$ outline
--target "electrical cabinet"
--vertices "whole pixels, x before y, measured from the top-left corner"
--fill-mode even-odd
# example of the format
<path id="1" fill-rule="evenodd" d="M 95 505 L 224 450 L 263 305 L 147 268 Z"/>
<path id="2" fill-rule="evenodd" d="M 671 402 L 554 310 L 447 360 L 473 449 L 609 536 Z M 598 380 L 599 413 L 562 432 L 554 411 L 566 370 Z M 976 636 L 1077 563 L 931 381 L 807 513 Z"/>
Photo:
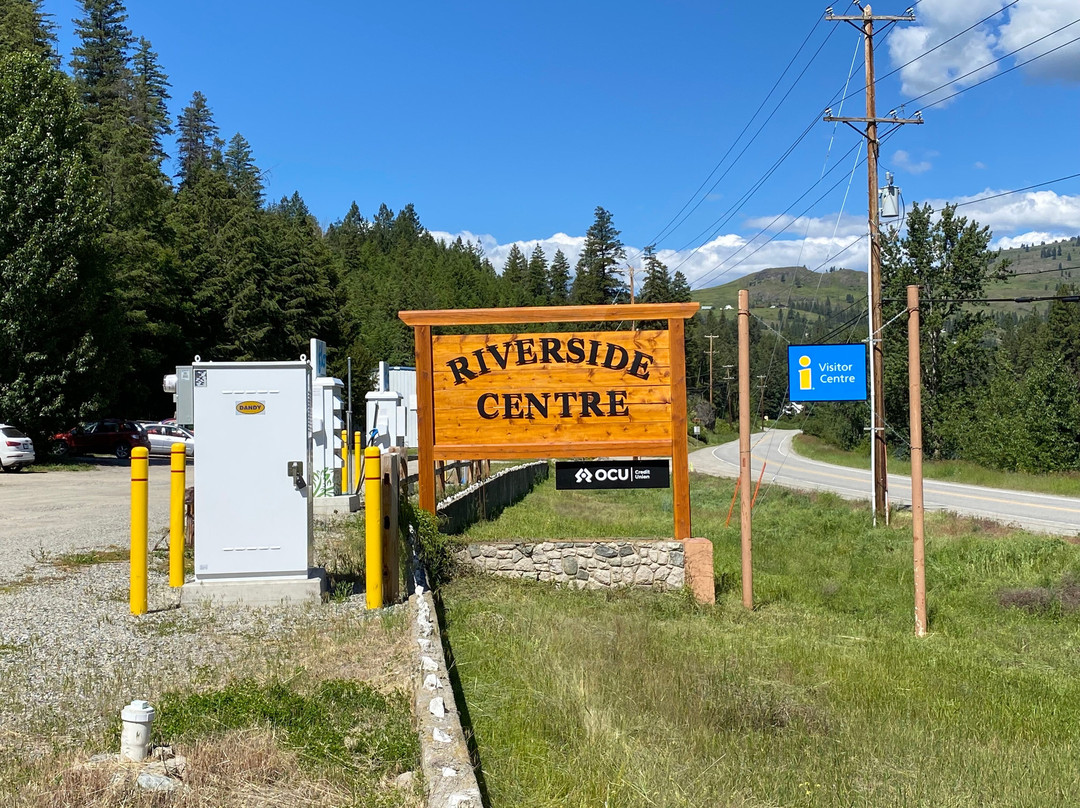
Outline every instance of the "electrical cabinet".
<path id="1" fill-rule="evenodd" d="M 312 549 L 312 371 L 308 361 L 221 363 L 199 361 L 192 365 L 193 410 L 199 440 L 194 472 L 195 497 L 195 580 L 308 578 Z"/>

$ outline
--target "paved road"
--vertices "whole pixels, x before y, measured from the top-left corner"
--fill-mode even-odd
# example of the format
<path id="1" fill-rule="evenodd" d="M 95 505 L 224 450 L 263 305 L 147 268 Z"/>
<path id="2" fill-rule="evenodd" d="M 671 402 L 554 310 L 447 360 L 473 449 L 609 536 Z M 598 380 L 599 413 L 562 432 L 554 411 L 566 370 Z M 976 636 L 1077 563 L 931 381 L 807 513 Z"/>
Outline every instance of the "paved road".
<path id="1" fill-rule="evenodd" d="M 1051 495 L 999 489 L 925 479 L 924 484 L 924 505 L 927 510 L 945 510 L 1020 526 L 1034 531 L 1072 536 L 1080 535 L 1080 499 Z M 871 471 L 832 465 L 800 456 L 792 449 L 792 441 L 799 432 L 792 430 L 770 430 L 751 436 L 752 473 L 755 485 L 764 462 L 766 470 L 761 485 L 776 484 L 794 489 L 831 491 L 847 499 L 870 500 Z M 738 477 L 739 468 L 738 440 L 718 446 L 701 449 L 690 455 L 691 468 L 695 471 L 719 476 Z M 911 507 L 911 482 L 909 477 L 890 474 L 888 487 L 891 506 Z"/>
<path id="2" fill-rule="evenodd" d="M 96 457 L 79 459 L 75 462 L 93 467 L 82 471 L 28 469 L 19 473 L 0 473 L 0 584 L 16 580 L 31 571 L 39 560 L 78 550 L 116 546 L 126 547 L 130 541 L 130 466 L 128 462 Z M 151 458 L 149 480 L 149 528 L 152 543 L 167 531 L 170 469 L 168 458 Z"/>

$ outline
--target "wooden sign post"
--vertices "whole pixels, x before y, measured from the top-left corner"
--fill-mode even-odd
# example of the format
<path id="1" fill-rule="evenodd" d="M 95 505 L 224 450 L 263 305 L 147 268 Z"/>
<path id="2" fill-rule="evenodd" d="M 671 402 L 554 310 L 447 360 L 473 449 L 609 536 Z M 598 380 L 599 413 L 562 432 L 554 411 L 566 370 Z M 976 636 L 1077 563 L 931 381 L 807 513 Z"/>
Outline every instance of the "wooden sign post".
<path id="1" fill-rule="evenodd" d="M 435 461 L 470 459 L 599 458 L 618 456 L 671 457 L 675 539 L 690 539 L 690 521 L 684 335 L 684 320 L 698 312 L 698 303 L 574 306 L 400 312 L 400 319 L 415 330 L 420 507 L 435 513 Z M 432 327 L 567 322 L 577 323 L 626 321 L 667 320 L 668 330 L 534 332 L 433 336 Z"/>

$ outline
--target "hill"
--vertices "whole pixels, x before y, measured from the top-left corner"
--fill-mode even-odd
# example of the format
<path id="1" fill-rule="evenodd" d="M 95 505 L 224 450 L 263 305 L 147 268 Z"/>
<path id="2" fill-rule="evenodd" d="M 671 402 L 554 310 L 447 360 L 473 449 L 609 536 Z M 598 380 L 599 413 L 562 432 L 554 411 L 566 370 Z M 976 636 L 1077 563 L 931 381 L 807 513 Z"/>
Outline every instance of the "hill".
<path id="1" fill-rule="evenodd" d="M 765 269 L 719 286 L 695 290 L 691 297 L 704 306 L 713 306 L 717 312 L 737 306 L 738 290 L 749 290 L 751 307 L 770 311 L 756 314 L 766 320 L 776 320 L 785 307 L 805 312 L 810 323 L 843 310 L 855 302 L 865 299 L 867 279 L 865 271 L 840 268 L 818 273 L 804 267 L 781 267 Z M 1080 236 L 1047 244 L 1029 245 L 998 251 L 999 259 L 1008 260 L 1013 277 L 987 285 L 986 297 L 1035 297 L 1053 295 L 1060 283 L 1080 284 Z M 1022 318 L 1037 311 L 1045 313 L 1048 303 L 1019 303 L 1010 301 L 988 304 L 989 311 L 1011 312 Z"/>

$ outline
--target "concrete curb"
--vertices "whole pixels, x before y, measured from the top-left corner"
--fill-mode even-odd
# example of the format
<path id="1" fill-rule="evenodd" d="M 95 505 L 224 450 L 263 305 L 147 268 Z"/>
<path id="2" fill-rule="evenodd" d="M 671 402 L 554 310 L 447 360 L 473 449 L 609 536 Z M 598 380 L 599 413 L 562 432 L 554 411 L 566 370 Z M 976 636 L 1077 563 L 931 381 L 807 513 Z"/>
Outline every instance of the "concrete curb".
<path id="1" fill-rule="evenodd" d="M 480 792 L 450 681 L 431 592 L 418 585 L 414 595 L 410 597 L 410 614 L 416 646 L 414 690 L 414 706 L 421 746 L 421 766 L 424 779 L 428 808 L 483 808 Z"/>

